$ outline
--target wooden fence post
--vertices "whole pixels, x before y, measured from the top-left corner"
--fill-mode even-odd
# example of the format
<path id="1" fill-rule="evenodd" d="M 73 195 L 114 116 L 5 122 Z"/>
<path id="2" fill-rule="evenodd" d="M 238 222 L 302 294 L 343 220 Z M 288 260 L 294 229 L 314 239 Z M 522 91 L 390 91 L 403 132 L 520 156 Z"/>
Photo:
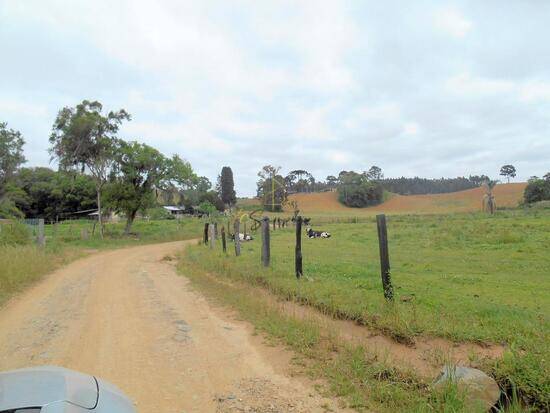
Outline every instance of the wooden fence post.
<path id="1" fill-rule="evenodd" d="M 209 246 L 211 250 L 212 250 L 214 246 L 215 236 L 215 228 L 214 224 L 209 224 Z"/>
<path id="2" fill-rule="evenodd" d="M 207 223 L 205 223 L 204 228 L 203 240 L 204 244 L 207 244 L 208 242 L 208 235 L 209 224 Z"/>
<path id="3" fill-rule="evenodd" d="M 295 270 L 296 278 L 299 279 L 303 274 L 302 251 L 302 244 L 301 240 L 302 230 L 302 217 L 298 216 L 296 220 L 296 234 L 295 257 Z"/>
<path id="4" fill-rule="evenodd" d="M 238 219 L 236 219 L 234 225 L 234 236 L 235 254 L 236 256 L 240 256 L 241 249 L 240 248 L 240 223 Z"/>
<path id="5" fill-rule="evenodd" d="M 221 230 L 222 248 L 224 253 L 228 252 L 227 251 L 226 246 L 226 239 L 225 226 L 222 226 Z"/>
<path id="6" fill-rule="evenodd" d="M 378 233 L 379 243 L 380 258 L 382 283 L 384 292 L 384 297 L 388 300 L 393 301 L 393 289 L 391 281 L 390 266 L 387 233 L 386 218 L 384 214 L 376 215 Z"/>
<path id="7" fill-rule="evenodd" d="M 262 220 L 262 224 L 261 228 L 262 234 L 262 262 L 264 267 L 268 267 L 270 263 L 270 233 L 269 218 L 265 215 Z"/>
<path id="8" fill-rule="evenodd" d="M 45 245 L 44 223 L 44 219 L 39 219 L 38 222 L 38 229 L 37 242 L 39 246 L 44 247 Z"/>
<path id="9" fill-rule="evenodd" d="M 273 231 L 277 230 L 276 229 L 276 218 L 273 219 L 273 225 L 272 223 L 273 227 Z"/>

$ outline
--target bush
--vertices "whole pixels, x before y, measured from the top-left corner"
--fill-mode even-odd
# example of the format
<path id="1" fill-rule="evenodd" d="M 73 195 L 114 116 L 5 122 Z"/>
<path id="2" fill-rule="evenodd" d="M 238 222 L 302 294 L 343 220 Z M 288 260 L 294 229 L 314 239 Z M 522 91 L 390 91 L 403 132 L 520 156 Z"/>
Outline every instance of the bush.
<path id="1" fill-rule="evenodd" d="M 384 199 L 384 191 L 382 185 L 378 182 L 369 180 L 365 174 L 360 174 L 353 172 L 349 172 L 341 178 L 341 182 L 338 187 L 339 199 L 340 202 L 347 206 L 360 208 L 380 204 Z"/>
<path id="2" fill-rule="evenodd" d="M 541 178 L 534 177 L 528 181 L 528 185 L 526 187 L 524 191 L 524 200 L 526 204 L 530 204 L 541 201 L 550 200 L 550 172 L 541 179 Z"/>
<path id="3" fill-rule="evenodd" d="M 12 224 L 0 225 L 0 246 L 26 245 L 31 242 L 30 232 L 27 227 L 23 224 L 17 223 Z"/>
<path id="4" fill-rule="evenodd" d="M 163 207 L 159 207 L 157 208 L 152 208 L 147 210 L 147 214 L 151 220 L 173 219 L 175 219 L 175 217 L 168 211 L 164 208 Z"/>

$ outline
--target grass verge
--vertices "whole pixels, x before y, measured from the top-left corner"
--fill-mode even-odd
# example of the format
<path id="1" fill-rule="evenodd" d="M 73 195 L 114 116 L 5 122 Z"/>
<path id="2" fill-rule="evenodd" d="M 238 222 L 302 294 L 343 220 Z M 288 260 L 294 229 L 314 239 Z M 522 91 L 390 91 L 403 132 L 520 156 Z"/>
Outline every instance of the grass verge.
<path id="1" fill-rule="evenodd" d="M 187 259 L 185 251 L 181 256 L 178 265 L 178 271 L 188 277 L 196 288 L 219 304 L 226 305 L 238 311 L 240 316 L 252 323 L 258 331 L 264 333 L 267 337 L 292 349 L 296 353 L 295 364 L 303 373 L 315 379 L 322 378 L 326 384 L 319 390 L 327 396 L 338 397 L 341 405 L 358 411 L 401 412 L 484 412 L 484 408 L 478 408 L 467 403 L 465 396 L 454 383 L 436 390 L 424 379 L 416 375 L 414 371 L 394 365 L 376 355 L 367 353 L 364 348 L 344 342 L 324 326 L 319 325 L 317 321 L 306 319 L 298 319 L 284 313 L 272 302 L 262 299 L 250 285 L 207 273 L 203 268 Z M 513 411 L 523 411 L 516 402 Z"/>

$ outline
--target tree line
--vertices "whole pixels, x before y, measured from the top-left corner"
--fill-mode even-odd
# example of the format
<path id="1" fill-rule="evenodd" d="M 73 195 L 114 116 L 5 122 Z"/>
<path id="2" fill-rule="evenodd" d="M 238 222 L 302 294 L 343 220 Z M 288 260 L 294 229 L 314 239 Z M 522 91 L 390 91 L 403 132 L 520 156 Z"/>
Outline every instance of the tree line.
<path id="1" fill-rule="evenodd" d="M 7 123 L 0 123 L 0 217 L 39 217 L 55 220 L 76 212 L 97 209 L 101 232 L 104 209 L 122 214 L 126 217 L 126 232 L 130 232 L 132 224 L 139 213 L 168 200 L 180 205 L 194 206 L 206 213 L 222 210 L 236 202 L 232 172 L 229 167 L 223 167 L 215 190 L 207 177 L 197 176 L 188 162 L 177 155 L 167 157 L 151 146 L 135 141 L 126 141 L 117 136 L 121 123 L 131 120 L 131 115 L 122 109 L 105 113 L 101 102 L 84 100 L 74 107 L 65 107 L 60 110 L 54 122 L 49 140 L 51 158 L 59 163 L 57 172 L 47 167 L 24 168 L 25 158 L 23 154 L 24 140 L 20 132 L 8 128 Z"/>
<path id="2" fill-rule="evenodd" d="M 359 172 L 342 170 L 337 176 L 329 175 L 324 180 L 317 180 L 309 171 L 301 169 L 293 170 L 284 176 L 281 172 L 281 167 L 266 164 L 258 173 L 257 190 L 257 196 L 263 200 L 264 209 L 269 210 L 280 211 L 289 194 L 328 191 L 338 191 L 338 198 L 343 204 L 353 207 L 362 207 L 375 205 L 383 201 L 384 191 L 405 195 L 448 193 L 480 187 L 485 182 L 492 181 L 487 175 L 471 175 L 467 177 L 445 178 L 432 179 L 416 177 L 385 178 L 382 169 L 374 164 L 367 171 Z M 500 175 L 509 180 L 517 175 L 514 165 L 504 165 L 500 170 Z"/>

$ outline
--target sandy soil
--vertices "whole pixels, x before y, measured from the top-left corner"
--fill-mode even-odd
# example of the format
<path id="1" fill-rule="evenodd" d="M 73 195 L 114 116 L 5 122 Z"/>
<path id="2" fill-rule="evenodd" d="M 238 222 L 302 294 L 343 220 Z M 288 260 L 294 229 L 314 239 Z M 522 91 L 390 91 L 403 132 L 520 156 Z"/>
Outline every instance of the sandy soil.
<path id="1" fill-rule="evenodd" d="M 468 190 L 444 194 L 420 195 L 395 195 L 387 201 L 375 207 L 357 209 L 346 207 L 338 201 L 336 192 L 311 193 L 292 194 L 288 199 L 297 201 L 300 209 L 304 213 L 318 213 L 345 212 L 358 215 L 380 213 L 413 213 L 417 214 L 430 213 L 472 212 L 481 210 L 481 205 L 484 192 L 482 187 Z M 498 207 L 516 207 L 523 197 L 523 193 L 526 183 L 512 183 L 510 184 L 500 184 L 495 187 L 494 194 Z"/>
<path id="2" fill-rule="evenodd" d="M 59 365 L 99 376 L 115 384 L 134 400 L 138 411 L 171 413 L 200 412 L 303 412 L 339 411 L 334 401 L 321 397 L 313 390 L 312 383 L 291 376 L 289 362 L 291 354 L 282 349 L 266 346 L 248 324 L 211 305 L 200 295 L 190 289 L 187 279 L 176 275 L 173 263 L 165 259 L 183 248 L 184 242 L 170 243 L 136 247 L 97 253 L 77 261 L 50 275 L 37 285 L 7 304 L 0 313 L 0 370 L 39 365 Z"/>

